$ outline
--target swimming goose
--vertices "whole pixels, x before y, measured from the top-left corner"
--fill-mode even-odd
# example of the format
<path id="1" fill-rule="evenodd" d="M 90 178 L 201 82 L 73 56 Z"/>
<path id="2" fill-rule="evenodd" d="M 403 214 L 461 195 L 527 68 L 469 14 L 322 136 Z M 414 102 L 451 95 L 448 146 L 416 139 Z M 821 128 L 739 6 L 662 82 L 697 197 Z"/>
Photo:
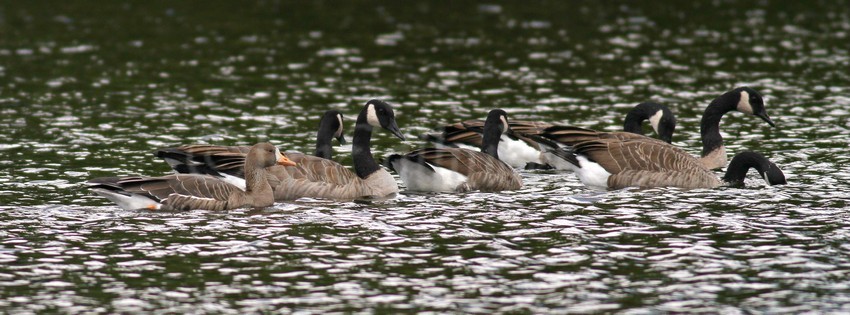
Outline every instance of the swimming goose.
<path id="1" fill-rule="evenodd" d="M 532 135 L 538 135 L 546 129 L 555 126 L 550 123 L 535 121 L 524 121 L 510 120 L 510 131 L 502 135 L 498 153 L 501 160 L 515 168 L 548 168 L 548 161 L 542 153 L 552 148 Z M 670 142 L 677 122 L 671 111 L 666 106 L 650 102 L 637 104 L 626 116 L 624 126 L 624 131 L 643 135 L 642 126 L 643 121 L 648 120 L 652 127 L 663 141 Z M 441 148 L 450 148 L 457 147 L 478 150 L 481 146 L 484 121 L 480 120 L 470 120 L 444 126 L 442 132 L 422 135 L 423 140 L 429 141 Z"/>
<path id="2" fill-rule="evenodd" d="M 570 148 L 556 149 L 555 153 L 574 167 L 573 171 L 586 186 L 599 189 L 619 189 L 627 187 L 645 187 L 714 188 L 726 184 L 741 186 L 749 168 L 755 168 L 769 185 L 787 184 L 784 175 L 778 167 L 760 154 L 751 151 L 741 152 L 735 156 L 727 169 L 726 175 L 720 180 L 711 170 L 704 167 L 698 159 L 681 150 L 670 150 L 668 145 L 660 142 L 608 139 L 597 139 L 578 143 Z"/>
<path id="3" fill-rule="evenodd" d="M 384 128 L 400 139 L 405 140 L 397 126 L 391 106 L 386 102 L 379 100 L 370 100 L 362 109 L 356 122 L 352 149 L 354 172 L 334 161 L 310 155 L 286 153 L 298 165 L 292 168 L 271 167 L 269 181 L 274 191 L 274 196 L 277 201 L 292 200 L 304 197 L 344 200 L 390 197 L 398 192 L 398 186 L 392 175 L 380 167 L 371 154 L 371 134 L 374 127 Z M 174 167 L 177 172 L 194 171 L 211 173 L 228 178 L 238 184 L 242 179 L 239 166 L 244 162 L 244 154 L 230 150 L 226 147 L 202 145 L 191 145 L 164 149 L 157 152 L 158 156 L 165 154 L 175 157 L 183 156 L 180 160 L 193 167 Z"/>
<path id="4" fill-rule="evenodd" d="M 207 168 L 207 159 L 211 159 L 210 163 L 225 168 L 225 164 L 241 177 L 242 163 L 243 157 L 250 150 L 250 146 L 189 145 L 178 148 L 167 148 L 156 150 L 155 155 L 163 159 L 174 169 L 179 173 L 194 173 L 216 175 L 220 175 L 217 171 Z M 331 160 L 333 152 L 331 142 L 334 137 L 341 144 L 345 144 L 343 132 L 343 118 L 341 113 L 335 110 L 328 110 L 322 114 L 317 133 L 314 156 Z M 292 158 L 305 154 L 293 151 L 286 154 Z"/>
<path id="5" fill-rule="evenodd" d="M 267 179 L 268 173 L 267 168 L 277 164 L 282 167 L 296 165 L 270 143 L 258 143 L 251 147 L 245 160 L 243 172 L 246 178 L 246 189 L 235 186 L 218 177 L 198 174 L 179 174 L 157 177 L 108 177 L 92 179 L 88 183 L 94 192 L 114 202 L 126 210 L 144 209 L 157 210 L 189 210 L 193 209 L 210 210 L 226 210 L 244 207 L 258 208 L 271 206 L 274 202 L 273 191 Z"/>
<path id="6" fill-rule="evenodd" d="M 754 90 L 748 87 L 740 87 L 723 94 L 712 101 L 705 110 L 701 122 L 701 137 L 703 144 L 702 154 L 699 161 L 706 169 L 715 169 L 724 167 L 727 163 L 726 152 L 722 137 L 719 131 L 719 124 L 723 115 L 731 111 L 737 111 L 759 117 L 774 128 L 776 124 L 767 115 L 762 96 Z M 572 145 L 579 142 L 597 139 L 611 139 L 641 141 L 658 141 L 651 138 L 623 132 L 600 132 L 583 128 L 564 126 L 552 126 L 539 134 L 564 145 Z M 669 150 L 682 150 L 674 146 L 668 145 Z M 547 158 L 554 159 L 550 156 L 544 154 Z"/>
<path id="7" fill-rule="evenodd" d="M 402 155 L 395 154 L 390 156 L 387 161 L 391 168 L 397 172 L 409 190 L 416 191 L 447 192 L 462 192 L 476 190 L 487 192 L 495 192 L 505 190 L 515 190 L 521 188 L 522 181 L 518 174 L 508 165 L 499 159 L 499 152 L 498 148 L 501 136 L 510 129 L 507 119 L 507 114 L 502 110 L 498 109 L 490 111 L 484 125 L 482 146 L 480 151 L 457 148 L 429 148 L 421 149 Z"/>

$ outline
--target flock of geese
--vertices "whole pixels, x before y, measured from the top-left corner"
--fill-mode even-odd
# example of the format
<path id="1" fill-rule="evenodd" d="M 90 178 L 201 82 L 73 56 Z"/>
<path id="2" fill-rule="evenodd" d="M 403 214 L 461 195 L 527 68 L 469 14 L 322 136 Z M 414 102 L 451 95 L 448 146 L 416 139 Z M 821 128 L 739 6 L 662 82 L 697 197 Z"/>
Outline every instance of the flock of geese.
<path id="1" fill-rule="evenodd" d="M 187 145 L 156 150 L 156 156 L 165 160 L 176 173 L 158 177 L 103 177 L 88 181 L 89 188 L 125 209 L 178 210 L 200 209 L 223 210 L 245 207 L 267 207 L 278 201 L 288 201 L 304 197 L 340 200 L 387 198 L 399 193 L 399 185 L 387 169 L 397 172 L 408 190 L 430 192 L 502 191 L 521 189 L 522 180 L 515 168 L 568 170 L 572 172 L 587 186 L 598 189 L 618 189 L 626 187 L 657 187 L 712 188 L 726 184 L 741 186 L 750 167 L 756 169 L 769 185 L 786 184 L 785 176 L 779 168 L 759 153 L 748 151 L 740 152 L 727 164 L 726 150 L 719 129 L 720 120 L 726 112 L 737 111 L 758 117 L 772 126 L 776 126 L 766 113 L 762 96 L 750 87 L 740 87 L 719 96 L 708 105 L 701 120 L 702 153 L 698 158 L 670 143 L 677 122 L 668 108 L 655 103 L 640 103 L 627 115 L 622 132 L 604 132 L 543 122 L 509 120 L 505 111 L 498 109 L 491 110 L 485 120 L 471 120 L 448 125 L 422 137 L 436 146 L 387 157 L 382 168 L 370 151 L 373 128 L 385 129 L 400 139 L 405 140 L 396 123 L 394 113 L 389 103 L 374 99 L 367 102 L 357 117 L 352 143 L 353 170 L 332 160 L 332 142 L 334 138 L 343 144 L 343 117 L 338 111 L 327 111 L 321 119 L 313 155 L 296 152 L 282 152 L 269 142 L 248 146 Z M 648 120 L 660 140 L 642 135 L 642 123 Z M 725 175 L 719 178 L 713 170 L 728 167 Z"/>

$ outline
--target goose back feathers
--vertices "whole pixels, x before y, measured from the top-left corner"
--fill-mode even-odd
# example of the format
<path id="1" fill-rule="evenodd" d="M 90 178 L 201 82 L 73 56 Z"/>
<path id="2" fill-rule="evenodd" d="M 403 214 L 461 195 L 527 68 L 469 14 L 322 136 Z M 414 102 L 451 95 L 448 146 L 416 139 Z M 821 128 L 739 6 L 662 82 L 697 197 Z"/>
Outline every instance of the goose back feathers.
<path id="1" fill-rule="evenodd" d="M 539 136 L 550 128 L 560 127 L 547 122 L 510 120 L 510 131 L 501 136 L 501 142 L 499 146 L 499 155 L 501 160 L 515 168 L 544 168 L 551 163 L 543 153 L 553 148 L 547 143 L 540 140 Z M 642 135 L 642 122 L 649 121 L 652 127 L 663 141 L 670 142 L 677 121 L 668 107 L 655 103 L 647 102 L 636 105 L 626 116 L 624 125 L 625 131 Z M 423 139 L 433 143 L 439 147 L 456 147 L 472 149 L 477 149 L 481 147 L 483 129 L 485 122 L 481 120 L 469 120 L 444 126 L 442 132 L 423 135 Z"/>

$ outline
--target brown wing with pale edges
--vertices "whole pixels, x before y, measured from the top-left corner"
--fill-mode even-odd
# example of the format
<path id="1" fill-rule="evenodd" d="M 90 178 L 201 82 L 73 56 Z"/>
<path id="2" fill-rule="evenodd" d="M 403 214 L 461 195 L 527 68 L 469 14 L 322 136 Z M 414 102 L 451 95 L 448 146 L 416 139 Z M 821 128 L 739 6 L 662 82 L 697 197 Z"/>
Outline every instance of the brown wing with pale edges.
<path id="1" fill-rule="evenodd" d="M 139 177 L 133 177 L 123 178 L 115 183 L 125 191 L 137 194 L 150 196 L 156 199 L 169 209 L 177 210 L 192 209 L 223 210 L 228 208 L 228 203 L 233 193 L 242 194 L 242 190 L 237 187 L 217 178 L 205 175 L 191 174 L 176 174 L 166 176 L 149 178 Z"/>

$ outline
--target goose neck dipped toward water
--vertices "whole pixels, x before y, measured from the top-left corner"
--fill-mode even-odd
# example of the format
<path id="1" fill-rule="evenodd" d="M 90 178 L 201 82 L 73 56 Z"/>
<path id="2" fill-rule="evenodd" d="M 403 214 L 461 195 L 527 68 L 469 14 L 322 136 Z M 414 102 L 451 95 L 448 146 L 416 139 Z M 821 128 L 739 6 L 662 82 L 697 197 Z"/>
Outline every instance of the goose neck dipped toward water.
<path id="1" fill-rule="evenodd" d="M 752 151 L 745 151 L 735 155 L 729 165 L 723 180 L 733 186 L 743 186 L 746 175 L 750 168 L 755 168 L 763 179 L 770 185 L 777 185 L 788 184 L 784 174 L 777 166 L 762 155 Z"/>

